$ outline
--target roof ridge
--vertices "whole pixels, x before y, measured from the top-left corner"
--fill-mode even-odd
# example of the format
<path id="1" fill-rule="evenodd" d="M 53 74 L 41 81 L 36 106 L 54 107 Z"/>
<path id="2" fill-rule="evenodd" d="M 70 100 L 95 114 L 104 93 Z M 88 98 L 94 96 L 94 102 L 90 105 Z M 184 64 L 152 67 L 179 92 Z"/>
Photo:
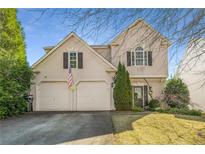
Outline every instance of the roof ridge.
<path id="1" fill-rule="evenodd" d="M 167 38 L 163 35 L 151 25 L 144 20 L 145 19 L 139 18 L 130 24 L 121 32 L 113 39 L 111 41 L 109 44 L 111 44 L 115 41 L 124 33 L 131 28 L 135 26 L 137 26 L 135 25 L 139 23 L 142 22 L 146 25 L 151 29 L 160 34 L 161 37 L 167 41 L 170 46 L 171 44 L 168 38 Z"/>

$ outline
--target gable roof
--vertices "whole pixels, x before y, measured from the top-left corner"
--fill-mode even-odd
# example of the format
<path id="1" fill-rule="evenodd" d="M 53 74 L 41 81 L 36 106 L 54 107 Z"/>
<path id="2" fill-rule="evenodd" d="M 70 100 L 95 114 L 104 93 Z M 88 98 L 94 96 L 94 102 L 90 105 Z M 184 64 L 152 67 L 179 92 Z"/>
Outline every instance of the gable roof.
<path id="1" fill-rule="evenodd" d="M 140 18 L 138 19 L 131 24 L 126 28 L 112 40 L 110 44 L 114 43 L 117 39 L 127 31 L 135 26 L 139 23 L 141 22 L 147 26 L 154 31 L 158 33 L 161 38 L 165 40 L 168 44 L 169 47 L 171 44 L 171 42 L 167 39 L 169 38 L 167 38 L 160 33 L 160 32 L 153 28 L 150 24 L 146 23 L 143 19 Z"/>
<path id="2" fill-rule="evenodd" d="M 49 56 L 59 47 L 66 41 L 71 37 L 74 36 L 76 38 L 88 48 L 89 48 L 91 52 L 92 52 L 101 60 L 107 65 L 111 67 L 112 69 L 117 70 L 117 68 L 107 60 L 99 54 L 91 47 L 83 40 L 76 34 L 73 32 L 72 32 L 68 35 L 55 46 L 46 54 L 42 57 L 36 62 L 32 65 L 32 68 L 34 68 L 38 65 L 45 59 Z"/>
<path id="3" fill-rule="evenodd" d="M 72 32 L 69 34 L 55 46 L 52 46 L 44 47 L 44 50 L 50 50 L 42 57 L 36 62 L 32 65 L 32 68 L 34 68 L 38 65 L 45 59 L 50 55 L 59 47 L 67 40 L 71 37 L 74 36 L 76 38 L 87 47 L 101 60 L 107 65 L 111 67 L 112 69 L 117 70 L 117 68 L 111 63 L 101 55 L 94 50 L 94 48 L 106 48 L 114 42 L 122 35 L 127 31 L 139 23 L 142 22 L 146 25 L 151 29 L 158 33 L 161 38 L 165 40 L 168 44 L 169 47 L 171 44 L 169 40 L 159 32 L 156 30 L 150 25 L 143 20 L 143 19 L 140 18 L 134 22 L 130 25 L 118 35 L 107 45 L 89 45 L 82 39 L 76 34 L 73 32 Z"/>

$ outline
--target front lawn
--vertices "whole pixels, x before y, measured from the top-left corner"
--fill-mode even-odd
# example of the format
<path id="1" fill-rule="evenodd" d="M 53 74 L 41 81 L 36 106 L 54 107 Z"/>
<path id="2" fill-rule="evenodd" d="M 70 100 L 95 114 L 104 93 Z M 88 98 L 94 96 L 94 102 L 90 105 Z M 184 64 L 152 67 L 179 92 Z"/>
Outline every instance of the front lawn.
<path id="1" fill-rule="evenodd" d="M 205 144 L 205 123 L 203 118 L 192 116 L 175 117 L 175 115 L 170 114 L 154 113 L 149 114 L 133 115 L 126 115 L 114 114 L 112 118 L 113 118 L 114 130 L 115 128 L 114 140 L 115 144 Z"/>

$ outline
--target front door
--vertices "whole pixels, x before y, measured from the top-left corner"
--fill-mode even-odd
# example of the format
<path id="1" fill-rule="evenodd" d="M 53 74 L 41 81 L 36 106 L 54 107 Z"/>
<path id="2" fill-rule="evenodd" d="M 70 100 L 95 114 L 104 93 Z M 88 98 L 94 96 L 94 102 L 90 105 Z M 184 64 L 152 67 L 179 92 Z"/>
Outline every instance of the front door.
<path id="1" fill-rule="evenodd" d="M 134 95 L 133 93 L 134 97 L 134 105 L 139 106 L 143 108 L 144 104 L 143 106 L 143 94 L 144 96 L 143 91 L 143 86 L 135 86 L 134 88 L 133 86 L 133 91 Z"/>

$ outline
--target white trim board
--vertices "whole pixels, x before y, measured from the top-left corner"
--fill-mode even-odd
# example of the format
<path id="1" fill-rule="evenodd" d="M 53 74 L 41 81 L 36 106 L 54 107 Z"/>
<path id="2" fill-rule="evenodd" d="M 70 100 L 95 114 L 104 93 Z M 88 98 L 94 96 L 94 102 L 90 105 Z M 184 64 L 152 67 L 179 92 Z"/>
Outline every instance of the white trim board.
<path id="1" fill-rule="evenodd" d="M 164 79 L 165 78 L 166 80 L 167 76 L 142 76 L 138 75 L 136 76 L 130 76 L 131 79 L 138 78 L 163 78 Z"/>

